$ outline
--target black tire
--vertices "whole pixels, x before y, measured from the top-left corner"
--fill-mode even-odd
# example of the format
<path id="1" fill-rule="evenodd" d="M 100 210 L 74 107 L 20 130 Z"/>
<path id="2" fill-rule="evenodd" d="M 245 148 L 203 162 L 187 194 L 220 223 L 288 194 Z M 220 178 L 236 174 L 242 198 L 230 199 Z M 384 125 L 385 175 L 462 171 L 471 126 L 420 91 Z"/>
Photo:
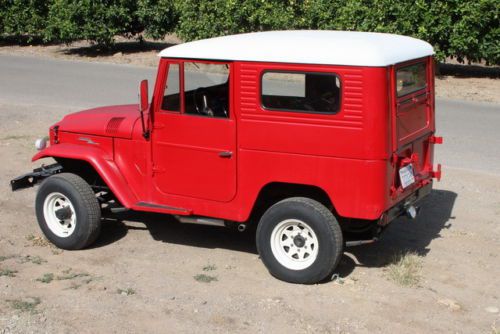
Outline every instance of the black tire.
<path id="1" fill-rule="evenodd" d="M 320 282 L 332 274 L 339 262 L 343 252 L 343 238 L 341 229 L 334 215 L 322 204 L 312 199 L 300 197 L 284 199 L 270 207 L 264 214 L 259 223 L 256 234 L 257 249 L 263 262 L 271 274 L 275 277 L 286 282 L 304 284 L 312 284 Z M 278 231 L 287 221 L 299 221 L 307 224 L 309 229 L 313 229 L 317 243 L 317 254 L 312 263 L 305 268 L 291 269 L 280 262 L 280 257 L 273 253 L 272 240 L 274 230 Z M 301 242 L 296 245 L 297 249 L 305 245 Z M 290 240 L 295 243 L 297 236 Z M 281 256 L 282 262 L 284 257 L 289 253 Z M 305 258 L 304 261 L 313 261 L 309 259 Z M 305 226 L 299 222 L 299 227 Z M 283 248 L 284 253 L 288 252 Z"/>
<path id="2" fill-rule="evenodd" d="M 101 209 L 95 194 L 90 186 L 84 179 L 77 175 L 69 173 L 60 173 L 52 176 L 46 179 L 39 188 L 36 198 L 36 214 L 39 225 L 45 236 L 55 245 L 60 248 L 68 250 L 75 250 L 85 248 L 94 242 L 100 233 L 101 223 Z M 50 198 L 60 196 L 56 194 L 62 194 L 70 203 L 75 211 L 69 215 L 76 218 L 72 232 L 66 236 L 59 236 L 50 228 L 48 223 L 45 218 L 44 207 L 46 200 L 49 204 Z M 52 211 L 47 208 L 47 212 Z"/>

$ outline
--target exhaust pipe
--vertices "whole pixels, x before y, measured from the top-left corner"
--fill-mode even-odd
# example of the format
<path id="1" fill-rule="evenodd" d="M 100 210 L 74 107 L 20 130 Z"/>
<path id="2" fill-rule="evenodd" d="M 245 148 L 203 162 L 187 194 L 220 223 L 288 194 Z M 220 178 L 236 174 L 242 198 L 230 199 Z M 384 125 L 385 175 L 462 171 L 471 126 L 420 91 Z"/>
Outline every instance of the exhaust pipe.
<path id="1" fill-rule="evenodd" d="M 238 224 L 237 230 L 240 232 L 244 232 L 245 231 L 247 226 L 245 225 L 247 224 Z"/>
<path id="2" fill-rule="evenodd" d="M 357 246 L 374 243 L 374 242 L 378 241 L 378 238 L 375 238 L 367 240 L 362 240 L 346 241 L 345 243 L 345 247 L 352 247 Z"/>

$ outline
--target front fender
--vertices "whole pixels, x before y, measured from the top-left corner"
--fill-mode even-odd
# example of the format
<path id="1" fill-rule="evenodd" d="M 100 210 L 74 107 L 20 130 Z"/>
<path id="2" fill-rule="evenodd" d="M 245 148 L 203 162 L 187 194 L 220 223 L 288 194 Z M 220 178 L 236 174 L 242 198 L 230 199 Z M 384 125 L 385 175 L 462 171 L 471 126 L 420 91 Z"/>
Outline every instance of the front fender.
<path id="1" fill-rule="evenodd" d="M 91 165 L 121 203 L 125 207 L 129 208 L 138 202 L 136 195 L 130 189 L 121 173 L 109 154 L 97 147 L 87 146 L 68 143 L 60 143 L 49 147 L 37 153 L 32 159 L 33 162 L 43 158 L 62 158 L 86 161 Z"/>

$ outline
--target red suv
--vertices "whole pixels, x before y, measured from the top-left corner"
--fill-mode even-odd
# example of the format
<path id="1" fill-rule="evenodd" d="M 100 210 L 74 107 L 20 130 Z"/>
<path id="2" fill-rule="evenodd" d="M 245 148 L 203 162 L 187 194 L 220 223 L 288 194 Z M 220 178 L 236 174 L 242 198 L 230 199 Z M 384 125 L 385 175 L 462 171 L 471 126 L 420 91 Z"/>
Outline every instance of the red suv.
<path id="1" fill-rule="evenodd" d="M 431 191 L 433 178 L 440 178 L 440 166 L 433 165 L 433 146 L 443 140 L 435 136 L 434 77 L 433 48 L 427 43 L 410 37 L 377 33 L 326 31 L 275 31 L 220 37 L 177 45 L 162 51 L 153 96 L 149 100 L 147 82 L 141 82 L 139 112 L 136 105 L 103 107 L 70 114 L 50 128 L 50 135 L 35 142 L 39 151 L 32 159 L 53 158 L 56 162 L 10 181 L 13 190 L 29 187 L 42 181 L 36 199 L 36 214 L 41 229 L 50 241 L 63 249 L 81 249 L 92 243 L 100 232 L 101 215 L 128 210 L 173 214 L 182 222 L 229 226 L 244 230 L 247 225 L 256 226 L 257 248 L 266 267 L 277 278 L 294 283 L 317 283 L 332 274 L 343 252 L 346 234 L 372 232 L 374 236 L 393 219 L 403 214 L 417 215 L 415 203 Z"/>

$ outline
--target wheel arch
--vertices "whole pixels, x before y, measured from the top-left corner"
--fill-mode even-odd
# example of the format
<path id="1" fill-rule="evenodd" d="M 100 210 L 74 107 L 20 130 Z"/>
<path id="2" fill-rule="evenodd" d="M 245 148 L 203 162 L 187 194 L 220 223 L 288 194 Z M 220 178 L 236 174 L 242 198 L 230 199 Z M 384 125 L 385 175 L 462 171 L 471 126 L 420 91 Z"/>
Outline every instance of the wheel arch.
<path id="1" fill-rule="evenodd" d="M 128 186 L 124 178 L 116 165 L 113 161 L 103 154 L 102 150 L 90 147 L 72 144 L 62 144 L 51 146 L 35 155 L 31 160 L 34 161 L 45 158 L 52 158 L 63 166 L 63 171 L 73 173 L 79 175 L 89 183 L 93 181 L 101 182 L 108 187 L 111 191 L 124 207 L 131 208 L 137 201 L 137 197 Z"/>
<path id="2" fill-rule="evenodd" d="M 319 186 L 313 185 L 282 182 L 270 182 L 261 188 L 257 196 L 251 211 L 249 221 L 257 223 L 260 218 L 267 209 L 274 204 L 284 199 L 292 197 L 306 197 L 317 201 L 327 207 L 337 218 L 338 215 L 333 202 L 327 192 Z"/>

